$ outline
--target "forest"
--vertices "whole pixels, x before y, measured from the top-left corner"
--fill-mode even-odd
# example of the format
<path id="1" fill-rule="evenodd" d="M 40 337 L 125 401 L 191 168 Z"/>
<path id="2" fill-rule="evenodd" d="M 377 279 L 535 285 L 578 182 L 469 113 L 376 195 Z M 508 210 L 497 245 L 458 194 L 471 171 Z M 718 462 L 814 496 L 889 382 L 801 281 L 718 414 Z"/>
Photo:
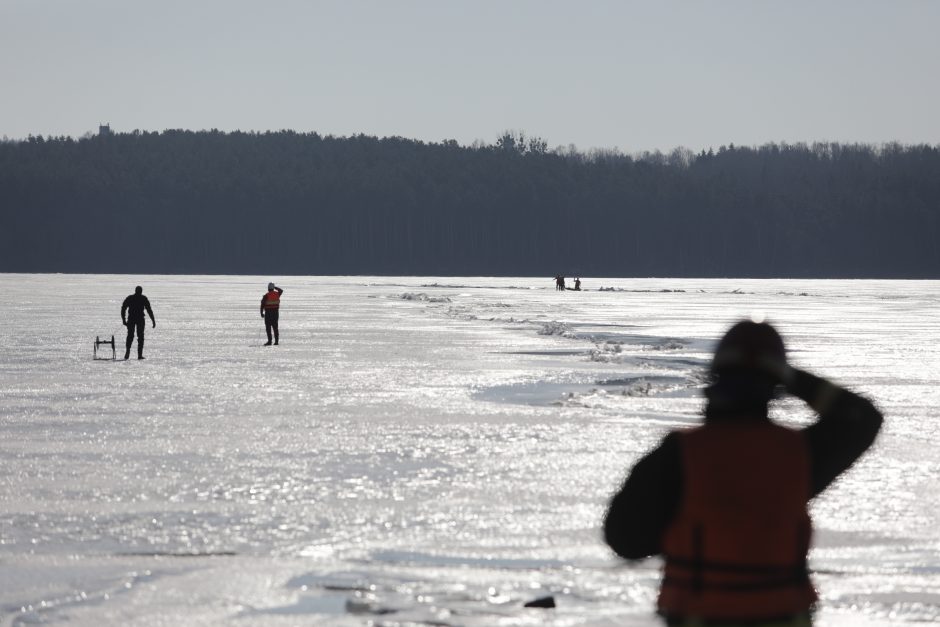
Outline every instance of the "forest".
<path id="1" fill-rule="evenodd" d="M 729 145 L 698 153 L 679 148 L 669 153 L 627 154 L 611 150 L 549 149 L 542 139 L 506 131 L 493 143 L 424 142 L 398 137 L 334 136 L 286 131 L 260 133 L 169 130 L 103 134 L 81 138 L 31 136 L 24 140 L 0 142 L 0 272 L 342 275 L 683 277 L 940 278 L 940 145 L 804 143 L 744 147 Z"/>

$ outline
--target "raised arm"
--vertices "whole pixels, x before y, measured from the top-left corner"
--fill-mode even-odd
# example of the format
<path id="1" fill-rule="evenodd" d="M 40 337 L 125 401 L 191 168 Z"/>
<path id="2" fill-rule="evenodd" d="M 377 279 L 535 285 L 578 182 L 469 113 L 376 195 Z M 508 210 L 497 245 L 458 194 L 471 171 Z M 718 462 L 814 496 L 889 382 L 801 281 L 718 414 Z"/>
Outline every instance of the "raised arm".
<path id="1" fill-rule="evenodd" d="M 871 402 L 863 397 L 807 372 L 793 368 L 785 381 L 787 391 L 803 400 L 820 415 L 818 421 L 803 430 L 808 444 L 812 466 L 811 470 L 812 496 L 818 495 L 855 462 L 873 443 L 883 423 L 883 415 Z"/>

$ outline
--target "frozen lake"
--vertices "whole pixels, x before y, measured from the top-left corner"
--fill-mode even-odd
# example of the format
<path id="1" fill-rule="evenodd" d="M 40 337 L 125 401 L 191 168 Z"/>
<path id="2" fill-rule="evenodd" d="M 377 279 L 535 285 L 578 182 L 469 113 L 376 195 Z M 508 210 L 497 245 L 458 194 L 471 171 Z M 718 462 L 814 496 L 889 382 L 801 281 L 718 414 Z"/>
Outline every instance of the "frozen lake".
<path id="1" fill-rule="evenodd" d="M 0 274 L 0 620 L 4 625 L 67 621 L 76 624 L 583 625 L 657 625 L 653 612 L 660 563 L 623 564 L 602 544 L 599 528 L 606 503 L 634 462 L 670 428 L 695 423 L 701 408 L 702 375 L 715 340 L 735 320 L 761 312 L 784 333 L 794 363 L 870 396 L 886 414 L 885 427 L 874 448 L 811 508 L 817 532 L 810 562 L 822 601 L 819 626 L 904 625 L 940 621 L 940 416 L 940 281 L 584 280 L 585 292 L 556 292 L 551 278 L 105 276 Z M 153 304 L 158 327 L 147 330 L 146 361 L 92 361 L 93 338 L 115 334 L 121 356 L 120 304 L 138 283 Z M 266 285 L 272 279 L 283 287 L 280 347 L 266 347 L 258 307 Z M 798 425 L 813 418 L 799 401 L 783 400 L 773 414 Z M 556 598 L 555 610 L 524 609 L 522 603 L 549 594 Z"/>

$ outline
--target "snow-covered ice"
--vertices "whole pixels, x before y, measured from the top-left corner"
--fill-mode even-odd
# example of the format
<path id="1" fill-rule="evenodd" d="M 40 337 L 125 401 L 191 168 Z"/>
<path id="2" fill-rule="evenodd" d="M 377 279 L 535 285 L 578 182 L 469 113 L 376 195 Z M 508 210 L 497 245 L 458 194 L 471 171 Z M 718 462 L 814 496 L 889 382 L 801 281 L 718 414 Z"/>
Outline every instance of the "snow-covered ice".
<path id="1" fill-rule="evenodd" d="M 811 559 L 822 601 L 817 624 L 830 627 L 900 625 L 940 621 L 940 510 L 938 506 L 940 365 L 940 283 L 923 281 L 584 280 L 585 292 L 555 292 L 552 278 L 306 277 L 0 275 L 0 620 L 5 624 L 49 623 L 114 624 L 657 625 L 652 609 L 659 577 L 657 560 L 625 565 L 601 543 L 599 528 L 606 502 L 635 460 L 669 429 L 698 421 L 705 366 L 716 338 L 741 316 L 764 315 L 785 333 L 793 362 L 871 396 L 886 414 L 885 428 L 873 450 L 812 506 L 817 535 Z M 121 357 L 120 303 L 139 283 L 153 303 L 158 327 L 147 328 L 146 361 L 92 361 L 93 338 L 115 335 Z M 266 347 L 258 308 L 270 279 L 283 286 L 280 347 Z M 783 400 L 774 414 L 796 425 L 813 419 L 799 401 Z M 556 597 L 557 609 L 524 609 L 522 603 L 547 594 Z"/>

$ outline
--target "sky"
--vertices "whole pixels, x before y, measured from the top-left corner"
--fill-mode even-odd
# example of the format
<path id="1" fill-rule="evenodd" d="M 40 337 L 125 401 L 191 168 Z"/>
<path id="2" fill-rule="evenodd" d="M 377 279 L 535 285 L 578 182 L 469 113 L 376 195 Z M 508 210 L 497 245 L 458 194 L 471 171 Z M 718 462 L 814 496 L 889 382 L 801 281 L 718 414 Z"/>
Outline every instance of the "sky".
<path id="1" fill-rule="evenodd" d="M 633 152 L 800 141 L 940 143 L 940 2 L 931 0 L 720 1 L 386 0 L 288 1 L 202 0 L 0 0 L 0 137 L 23 138 L 30 134 L 80 136 L 107 123 L 117 132 L 177 128 L 257 131 L 287 129 L 336 135 L 400 136 L 428 141 L 491 142 L 508 129 L 543 138 L 552 147 L 605 148 Z"/>

